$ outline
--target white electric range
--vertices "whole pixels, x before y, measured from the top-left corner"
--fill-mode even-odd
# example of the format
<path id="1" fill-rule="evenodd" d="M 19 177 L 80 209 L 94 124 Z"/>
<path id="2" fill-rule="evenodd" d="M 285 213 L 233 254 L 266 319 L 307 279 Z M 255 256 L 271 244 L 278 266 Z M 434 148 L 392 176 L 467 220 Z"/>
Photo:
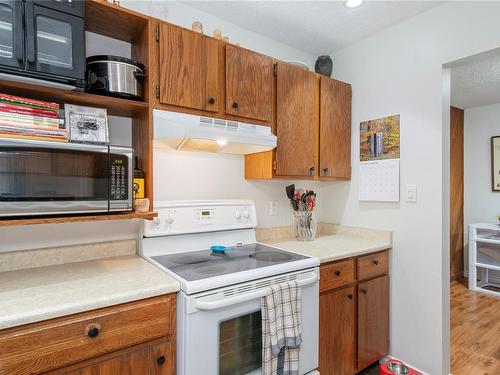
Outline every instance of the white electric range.
<path id="1" fill-rule="evenodd" d="M 215 375 L 260 374 L 262 345 L 260 299 L 270 285 L 294 279 L 301 285 L 301 320 L 302 342 L 300 349 L 300 374 L 315 373 L 318 366 L 319 260 L 255 242 L 255 229 L 257 223 L 255 206 L 252 201 L 226 201 L 167 201 L 154 203 L 159 216 L 153 221 L 145 221 L 144 234 L 141 251 L 142 256 L 179 281 L 181 289 L 177 297 L 177 375 Z M 226 246 L 225 252 L 217 253 L 211 250 L 212 246 Z"/>

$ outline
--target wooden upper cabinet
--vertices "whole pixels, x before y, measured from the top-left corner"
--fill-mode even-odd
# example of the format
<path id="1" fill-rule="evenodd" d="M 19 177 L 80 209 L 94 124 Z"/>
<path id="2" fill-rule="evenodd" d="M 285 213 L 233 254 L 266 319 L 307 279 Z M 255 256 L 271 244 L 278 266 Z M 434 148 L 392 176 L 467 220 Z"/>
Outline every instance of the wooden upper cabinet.
<path id="1" fill-rule="evenodd" d="M 237 116 L 271 122 L 272 118 L 272 97 L 273 71 L 273 59 L 267 56 L 226 43 L 226 113 Z"/>
<path id="2" fill-rule="evenodd" d="M 319 370 L 321 374 L 350 375 L 354 375 L 355 371 L 355 324 L 356 320 L 355 309 L 355 301 L 354 286 L 350 286 L 339 290 L 333 291 L 329 291 L 320 295 L 319 310 L 320 329 L 319 330 Z"/>
<path id="3" fill-rule="evenodd" d="M 165 23 L 160 25 L 160 47 L 159 68 L 160 102 L 166 104 L 213 112 L 217 112 L 219 107 L 219 90 L 218 83 L 220 50 L 222 46 L 219 41 L 189 30 Z"/>
<path id="4" fill-rule="evenodd" d="M 276 130 L 277 134 L 276 165 L 276 175 L 281 176 L 306 177 L 313 177 L 317 175 L 318 162 L 319 82 L 318 76 L 301 68 L 286 63 L 278 62 L 277 69 L 277 119 Z"/>
<path id="5" fill-rule="evenodd" d="M 358 363 L 357 370 L 360 371 L 378 360 L 388 353 L 389 347 L 389 276 L 383 276 L 372 280 L 358 284 Z"/>
<path id="6" fill-rule="evenodd" d="M 325 77 L 321 77 L 321 87 L 320 96 L 321 100 L 320 127 L 320 159 L 319 174 L 320 178 L 350 179 L 351 174 L 351 85 Z"/>

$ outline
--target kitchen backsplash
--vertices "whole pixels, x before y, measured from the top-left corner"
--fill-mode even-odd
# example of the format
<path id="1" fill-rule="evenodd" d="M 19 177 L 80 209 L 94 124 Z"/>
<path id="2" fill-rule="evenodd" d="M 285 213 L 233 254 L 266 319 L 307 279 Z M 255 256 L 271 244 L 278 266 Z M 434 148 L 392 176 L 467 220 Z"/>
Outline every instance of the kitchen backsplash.
<path id="1" fill-rule="evenodd" d="M 82 245 L 43 248 L 30 250 L 7 252 L 0 253 L 0 272 L 10 271 L 33 268 L 61 264 L 78 262 L 120 256 L 126 256 L 135 255 L 137 250 L 137 240 L 123 240 L 121 241 L 113 241 Z"/>

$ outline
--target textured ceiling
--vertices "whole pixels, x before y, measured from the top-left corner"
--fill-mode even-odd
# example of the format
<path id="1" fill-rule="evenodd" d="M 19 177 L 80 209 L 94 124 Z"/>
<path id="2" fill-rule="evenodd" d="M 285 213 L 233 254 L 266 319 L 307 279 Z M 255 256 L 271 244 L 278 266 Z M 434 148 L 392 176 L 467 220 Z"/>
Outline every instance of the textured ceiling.
<path id="1" fill-rule="evenodd" d="M 445 2 L 443 1 L 373 1 L 367 0 L 360 8 L 350 9 L 344 6 L 343 1 L 181 1 L 187 5 L 216 16 L 240 26 L 314 55 L 328 54 L 364 38 L 374 33 L 425 11 Z"/>
<path id="2" fill-rule="evenodd" d="M 500 51 L 492 55 L 491 54 L 476 60 L 451 68 L 451 101 L 452 105 L 462 109 L 487 105 L 500 103 Z"/>

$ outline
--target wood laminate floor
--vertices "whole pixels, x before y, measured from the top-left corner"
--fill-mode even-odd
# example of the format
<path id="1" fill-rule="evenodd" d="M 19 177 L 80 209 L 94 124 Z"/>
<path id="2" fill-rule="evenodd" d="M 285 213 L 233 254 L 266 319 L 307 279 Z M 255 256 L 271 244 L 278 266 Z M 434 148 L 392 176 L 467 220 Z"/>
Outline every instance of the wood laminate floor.
<path id="1" fill-rule="evenodd" d="M 458 281 L 452 281 L 451 286 L 451 367 L 453 375 L 500 375 L 500 297 L 491 296 L 483 293 L 470 291 L 467 287 L 466 278 Z"/>

